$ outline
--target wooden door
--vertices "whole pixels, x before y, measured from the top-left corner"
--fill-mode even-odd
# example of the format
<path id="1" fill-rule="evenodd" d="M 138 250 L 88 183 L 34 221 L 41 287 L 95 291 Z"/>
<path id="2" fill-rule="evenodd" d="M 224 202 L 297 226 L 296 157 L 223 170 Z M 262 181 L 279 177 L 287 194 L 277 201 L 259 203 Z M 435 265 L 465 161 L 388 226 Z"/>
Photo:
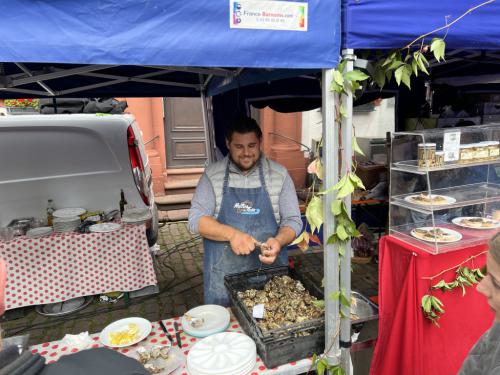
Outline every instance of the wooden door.
<path id="1" fill-rule="evenodd" d="M 166 142 L 167 168 L 183 168 L 204 167 L 207 159 L 207 150 L 202 108 L 201 98 L 164 98 L 165 115 L 164 119 Z"/>

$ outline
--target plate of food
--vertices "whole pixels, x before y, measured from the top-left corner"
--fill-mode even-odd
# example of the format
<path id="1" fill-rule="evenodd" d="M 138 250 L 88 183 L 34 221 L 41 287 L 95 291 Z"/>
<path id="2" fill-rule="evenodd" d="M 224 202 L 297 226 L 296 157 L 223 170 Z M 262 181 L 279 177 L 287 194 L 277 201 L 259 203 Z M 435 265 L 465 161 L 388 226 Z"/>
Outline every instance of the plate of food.
<path id="1" fill-rule="evenodd" d="M 178 368 L 185 365 L 185 355 L 181 349 L 170 345 L 153 345 L 151 346 L 139 347 L 136 352 L 138 361 L 152 374 L 170 374 Z"/>
<path id="2" fill-rule="evenodd" d="M 405 201 L 416 204 L 420 205 L 431 206 L 446 205 L 455 203 L 456 199 L 452 197 L 441 195 L 422 193 L 408 196 L 404 198 Z"/>
<path id="3" fill-rule="evenodd" d="M 494 219 L 479 217 L 457 217 L 452 220 L 453 224 L 463 227 L 471 229 L 484 229 L 486 230 L 491 229 L 495 229 L 500 227 L 500 221 Z"/>
<path id="4" fill-rule="evenodd" d="M 411 235 L 416 238 L 422 240 L 430 242 L 447 243 L 451 243 L 459 241 L 463 237 L 460 233 L 451 229 L 446 228 L 432 227 L 419 227 L 421 228 L 416 228 L 411 231 Z"/>
<path id="5" fill-rule="evenodd" d="M 127 318 L 116 321 L 106 326 L 100 335 L 100 342 L 106 346 L 116 348 L 126 347 L 138 343 L 147 337 L 151 331 L 152 327 L 150 322 L 144 318 L 136 317 L 130 317 L 132 318 Z"/>
<path id="6" fill-rule="evenodd" d="M 184 332 L 192 336 L 202 338 L 217 333 L 225 331 L 229 325 L 230 321 L 230 316 L 229 312 L 225 307 L 217 305 L 201 305 L 190 310 L 182 316 L 181 322 Z"/>

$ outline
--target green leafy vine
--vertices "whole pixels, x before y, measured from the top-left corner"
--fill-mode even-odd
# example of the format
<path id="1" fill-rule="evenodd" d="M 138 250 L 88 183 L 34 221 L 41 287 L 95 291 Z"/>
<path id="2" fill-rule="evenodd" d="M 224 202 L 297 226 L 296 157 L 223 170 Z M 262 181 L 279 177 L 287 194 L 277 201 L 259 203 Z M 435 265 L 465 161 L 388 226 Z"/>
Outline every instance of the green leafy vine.
<path id="1" fill-rule="evenodd" d="M 333 70 L 333 78 L 330 84 L 330 89 L 338 95 L 335 110 L 336 125 L 340 127 L 342 119 L 347 117 L 347 113 L 340 100 L 341 96 L 350 93 L 356 98 L 356 92 L 362 88 L 364 80 L 369 84 L 375 83 L 381 90 L 393 78 L 399 87 L 402 83 L 411 90 L 411 76 L 418 77 L 419 73 L 429 75 L 429 58 L 433 57 L 438 63 L 445 60 L 446 45 L 445 41 L 449 28 L 468 14 L 481 7 L 491 3 L 496 0 L 488 0 L 469 9 L 450 23 L 447 18 L 445 25 L 418 37 L 402 48 L 393 50 L 384 55 L 377 58 L 367 69 L 369 74 L 357 69 L 350 71 L 345 70 L 347 60 L 342 59 L 336 69 Z M 334 217 L 335 226 L 332 234 L 327 240 L 327 244 L 337 244 L 339 255 L 344 256 L 348 241 L 360 235 L 351 217 L 344 199 L 352 194 L 356 188 L 365 189 L 361 180 L 356 174 L 357 163 L 354 157 L 353 168 L 343 174 L 335 185 L 322 191 L 315 192 L 314 186 L 310 189 L 311 197 L 306 209 L 306 216 L 311 232 L 305 231 L 291 244 L 297 244 L 303 251 L 308 249 L 310 241 L 321 244 L 318 234 L 324 220 L 322 195 L 335 193 L 335 199 L 329 209 Z M 475 284 L 484 276 L 479 269 L 469 269 L 460 265 L 456 269 L 457 274 L 456 278 L 452 283 L 447 283 L 443 280 L 430 288 L 430 293 L 422 297 L 422 308 L 425 316 L 437 325 L 440 315 L 444 313 L 443 304 L 438 298 L 432 295 L 434 289 L 450 290 L 460 286 L 465 294 L 465 288 Z M 320 356 L 314 355 L 311 368 L 321 375 L 326 371 L 336 375 L 343 375 L 346 371 L 339 365 L 330 365 L 324 354 Z M 308 166 L 308 172 L 314 174 L 321 180 L 323 179 L 323 166 L 319 156 Z M 331 293 L 329 299 L 338 300 L 341 305 L 349 306 L 350 302 L 341 286 L 339 291 Z M 354 135 L 352 142 L 352 149 L 354 154 L 364 155 Z M 447 30 L 443 38 L 432 38 L 430 43 L 425 43 L 425 38 L 443 30 Z M 318 305 L 324 306 L 324 301 L 317 301 Z M 339 314 L 343 317 L 341 308 Z"/>
<path id="2" fill-rule="evenodd" d="M 438 321 L 445 312 L 444 305 L 440 299 L 433 295 L 433 292 L 439 290 L 442 292 L 451 292 L 456 289 L 460 288 L 463 296 L 466 294 L 466 289 L 479 283 L 485 276 L 485 272 L 480 268 L 469 268 L 466 264 L 472 261 L 476 258 L 486 253 L 482 251 L 480 254 L 470 257 L 461 263 L 455 266 L 442 271 L 436 275 L 422 278 L 425 279 L 430 280 L 431 285 L 427 294 L 424 295 L 421 300 L 421 306 L 424 316 L 428 319 L 435 325 L 439 327 Z M 454 271 L 455 278 L 451 281 L 447 282 L 445 279 L 441 278 L 439 282 L 434 283 L 434 280 L 446 273 L 450 272 Z"/>

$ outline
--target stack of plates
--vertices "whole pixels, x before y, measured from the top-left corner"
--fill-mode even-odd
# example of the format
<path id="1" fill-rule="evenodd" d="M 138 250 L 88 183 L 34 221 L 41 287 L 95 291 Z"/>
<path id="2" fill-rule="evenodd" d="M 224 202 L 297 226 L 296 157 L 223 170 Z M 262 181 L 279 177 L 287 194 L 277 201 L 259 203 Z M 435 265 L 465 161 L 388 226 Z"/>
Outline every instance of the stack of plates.
<path id="1" fill-rule="evenodd" d="M 131 209 L 127 209 L 123 212 L 122 217 L 122 222 L 130 224 L 139 225 L 152 218 L 152 214 L 148 208 L 145 209 L 141 208 L 135 208 Z"/>
<path id="2" fill-rule="evenodd" d="M 76 216 L 78 217 L 58 218 L 54 218 L 53 223 L 53 227 L 55 232 L 65 233 L 66 232 L 72 232 L 76 230 L 81 223 L 80 217 Z"/>
<path id="3" fill-rule="evenodd" d="M 250 374 L 256 363 L 256 346 L 252 339 L 244 334 L 233 332 L 222 332 L 205 338 L 194 345 L 189 352 L 187 359 L 187 367 L 190 375 L 245 375 Z"/>
<path id="4" fill-rule="evenodd" d="M 45 236 L 51 234 L 53 231 L 52 227 L 37 227 L 39 228 L 34 228 L 27 231 L 26 235 L 30 238 L 37 238 Z"/>
<path id="5" fill-rule="evenodd" d="M 79 216 L 80 216 L 86 213 L 86 210 L 82 208 L 63 208 L 57 210 L 53 212 L 53 217 L 58 218 L 73 218 Z"/>

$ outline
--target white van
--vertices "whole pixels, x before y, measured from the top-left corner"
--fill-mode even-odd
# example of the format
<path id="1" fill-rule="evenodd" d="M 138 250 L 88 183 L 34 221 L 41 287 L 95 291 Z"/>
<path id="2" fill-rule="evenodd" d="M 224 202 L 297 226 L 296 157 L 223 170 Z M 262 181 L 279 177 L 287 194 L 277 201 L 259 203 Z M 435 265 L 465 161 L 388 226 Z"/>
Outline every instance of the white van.
<path id="1" fill-rule="evenodd" d="M 46 115 L 0 116 L 0 226 L 7 226 L 13 219 L 27 217 L 45 217 L 48 199 L 53 199 L 56 208 L 81 207 L 90 210 L 101 210 L 108 211 L 119 208 L 120 190 L 124 190 L 125 198 L 130 208 L 150 208 L 153 219 L 147 225 L 147 236 L 150 247 L 156 242 L 158 231 L 158 218 L 152 188 L 151 171 L 138 126 L 133 115 L 82 114 L 71 114 L 69 115 Z"/>

